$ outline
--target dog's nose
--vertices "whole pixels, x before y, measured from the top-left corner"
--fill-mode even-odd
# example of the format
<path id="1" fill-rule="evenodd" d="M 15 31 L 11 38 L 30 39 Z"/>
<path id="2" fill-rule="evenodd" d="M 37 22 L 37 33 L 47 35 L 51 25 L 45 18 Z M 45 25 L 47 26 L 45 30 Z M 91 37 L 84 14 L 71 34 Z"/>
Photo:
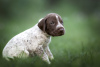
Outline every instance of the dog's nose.
<path id="1" fill-rule="evenodd" d="M 64 34 L 64 28 L 59 28 L 59 32 L 60 34 Z"/>
<path id="2" fill-rule="evenodd" d="M 62 32 L 64 31 L 64 28 L 60 28 L 59 31 Z"/>

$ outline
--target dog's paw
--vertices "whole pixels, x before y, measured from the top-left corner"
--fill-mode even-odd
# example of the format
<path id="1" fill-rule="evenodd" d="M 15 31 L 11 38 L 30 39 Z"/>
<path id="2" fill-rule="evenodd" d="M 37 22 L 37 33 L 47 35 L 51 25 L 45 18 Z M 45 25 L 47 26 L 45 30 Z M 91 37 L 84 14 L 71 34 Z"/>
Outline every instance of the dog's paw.
<path id="1" fill-rule="evenodd" d="M 46 62 L 49 64 L 51 64 L 51 62 L 49 61 Z"/>
<path id="2" fill-rule="evenodd" d="M 50 60 L 53 60 L 55 58 L 52 56 L 51 55 Z"/>

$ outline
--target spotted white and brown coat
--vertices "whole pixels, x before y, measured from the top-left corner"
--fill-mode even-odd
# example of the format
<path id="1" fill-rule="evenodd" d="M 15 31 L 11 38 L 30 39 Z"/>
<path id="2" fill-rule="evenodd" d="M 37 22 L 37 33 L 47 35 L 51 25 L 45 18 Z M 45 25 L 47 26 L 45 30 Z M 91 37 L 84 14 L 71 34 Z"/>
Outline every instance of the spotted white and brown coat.
<path id="1" fill-rule="evenodd" d="M 50 59 L 52 59 L 50 60 L 54 59 L 54 58 L 49 48 L 49 44 L 51 41 L 51 36 L 59 36 L 64 35 L 65 30 L 63 26 L 63 22 L 61 18 L 58 14 L 52 13 L 49 14 L 45 17 L 39 20 L 39 21 L 36 25 L 29 29 L 13 37 L 7 44 L 4 48 L 3 51 L 3 57 L 7 59 L 8 61 L 10 57 L 11 58 L 14 59 L 15 57 L 19 58 L 23 58 L 29 57 L 31 56 L 32 58 L 35 54 L 36 55 L 40 57 L 49 64 L 50 64 L 49 58 Z"/>

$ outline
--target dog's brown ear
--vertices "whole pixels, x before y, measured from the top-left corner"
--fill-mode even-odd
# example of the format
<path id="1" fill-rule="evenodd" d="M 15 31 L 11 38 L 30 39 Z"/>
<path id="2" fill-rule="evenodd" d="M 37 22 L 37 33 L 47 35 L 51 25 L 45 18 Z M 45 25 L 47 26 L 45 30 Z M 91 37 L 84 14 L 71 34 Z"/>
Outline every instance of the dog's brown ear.
<path id="1" fill-rule="evenodd" d="M 46 24 L 46 18 L 45 20 L 44 18 L 40 20 L 38 24 L 38 27 L 44 32 L 45 32 Z"/>

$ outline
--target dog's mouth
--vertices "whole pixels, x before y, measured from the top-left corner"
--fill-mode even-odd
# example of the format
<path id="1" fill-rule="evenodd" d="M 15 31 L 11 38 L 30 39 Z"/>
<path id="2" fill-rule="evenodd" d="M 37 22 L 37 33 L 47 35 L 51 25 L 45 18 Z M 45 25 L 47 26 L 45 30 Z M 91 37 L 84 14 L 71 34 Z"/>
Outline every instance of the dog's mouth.
<path id="1" fill-rule="evenodd" d="M 63 33 L 55 33 L 51 34 L 51 36 L 61 36 L 65 34 Z"/>
<path id="2" fill-rule="evenodd" d="M 63 29 L 59 30 L 53 31 L 48 35 L 55 36 L 61 36 L 65 34 L 65 30 Z"/>

